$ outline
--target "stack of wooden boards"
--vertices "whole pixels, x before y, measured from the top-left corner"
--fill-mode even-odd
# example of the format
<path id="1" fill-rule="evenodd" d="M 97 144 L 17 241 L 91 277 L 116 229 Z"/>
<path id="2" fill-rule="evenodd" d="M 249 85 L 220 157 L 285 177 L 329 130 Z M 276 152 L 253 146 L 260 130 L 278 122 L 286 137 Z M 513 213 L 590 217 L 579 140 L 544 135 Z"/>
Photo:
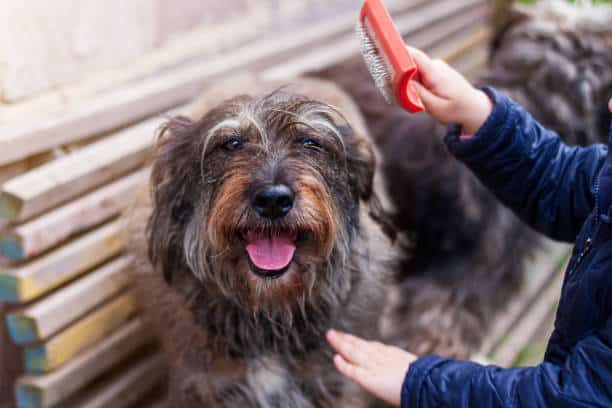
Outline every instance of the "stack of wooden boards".
<path id="1" fill-rule="evenodd" d="M 485 337 L 478 353 L 473 356 L 473 360 L 499 365 L 504 367 L 534 365 L 542 361 L 546 345 L 553 328 L 555 316 L 566 266 L 571 254 L 571 245 L 558 243 L 545 239 L 533 259 L 528 259 L 525 265 L 525 282 L 520 291 L 504 309 L 498 313 L 498 317 L 493 323 Z"/>
<path id="2" fill-rule="evenodd" d="M 146 183 L 147 169 L 143 168 L 162 119 L 158 114 L 178 107 L 198 94 L 204 86 L 228 74 L 250 71 L 269 78 L 287 79 L 340 62 L 357 54 L 358 44 L 353 33 L 356 13 L 352 10 L 283 36 L 269 36 L 210 59 L 196 59 L 91 95 L 39 121 L 18 119 L 0 128 L 0 213 L 4 226 L 0 225 L 0 252 L 4 258 L 0 267 L 0 301 L 11 304 L 11 312 L 4 317 L 12 340 L 19 347 L 25 373 L 14 382 L 18 407 L 102 407 L 153 406 L 163 391 L 164 363 L 139 313 L 129 277 L 131 258 L 124 250 L 125 240 L 120 213 L 128 206 L 133 193 Z M 410 43 L 450 62 L 472 77 L 486 64 L 488 2 L 484 0 L 405 0 L 389 2 L 397 25 Z"/>

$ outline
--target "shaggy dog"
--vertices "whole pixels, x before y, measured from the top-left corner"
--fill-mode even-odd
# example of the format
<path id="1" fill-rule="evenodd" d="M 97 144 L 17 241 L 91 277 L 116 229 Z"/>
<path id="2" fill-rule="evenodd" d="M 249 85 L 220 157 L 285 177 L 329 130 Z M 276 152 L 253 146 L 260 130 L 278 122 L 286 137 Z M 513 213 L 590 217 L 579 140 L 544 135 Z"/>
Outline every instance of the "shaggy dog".
<path id="1" fill-rule="evenodd" d="M 356 106 L 340 89 L 327 82 L 303 79 L 295 86 L 278 90 L 278 84 L 233 80 L 205 93 L 189 116 L 170 119 L 159 137 L 151 175 L 151 198 L 138 203 L 132 224 L 132 249 L 139 261 L 136 268 L 142 298 L 169 358 L 171 400 L 174 407 L 209 406 L 248 407 L 320 407 L 355 406 L 364 400 L 357 389 L 336 373 L 323 334 L 331 326 L 371 338 L 381 338 L 378 325 L 387 300 L 383 289 L 398 257 L 393 252 L 395 236 L 377 199 L 382 182 L 375 182 L 376 153 Z"/>

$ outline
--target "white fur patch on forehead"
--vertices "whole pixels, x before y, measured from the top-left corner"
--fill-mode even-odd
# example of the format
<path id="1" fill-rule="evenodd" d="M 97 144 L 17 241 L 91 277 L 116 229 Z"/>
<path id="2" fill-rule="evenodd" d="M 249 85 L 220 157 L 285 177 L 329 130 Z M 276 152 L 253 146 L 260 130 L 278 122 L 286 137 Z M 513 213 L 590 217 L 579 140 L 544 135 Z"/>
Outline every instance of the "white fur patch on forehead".
<path id="1" fill-rule="evenodd" d="M 248 103 L 246 103 L 239 106 L 239 110 L 235 116 L 226 119 L 217 124 L 209 130 L 207 137 L 207 141 L 212 138 L 217 131 L 226 128 L 231 128 L 237 130 L 244 129 L 252 125 L 257 131 L 260 136 L 263 145 L 267 146 L 269 142 L 268 134 L 264 126 L 259 119 L 256 112 L 257 108 Z"/>
<path id="2" fill-rule="evenodd" d="M 209 142 L 219 130 L 228 129 L 240 130 L 249 126 L 250 125 L 254 127 L 260 135 L 262 141 L 264 145 L 268 143 L 268 137 L 265 128 L 258 119 L 252 108 L 247 105 L 241 107 L 240 112 L 233 117 L 227 118 L 215 125 L 208 131 L 205 143 L 204 152 Z"/>
<path id="3" fill-rule="evenodd" d="M 239 129 L 241 124 L 239 120 L 238 119 L 234 117 L 235 118 L 229 118 L 222 121 L 217 124 L 210 129 L 208 133 L 207 138 L 208 138 L 212 137 L 215 133 L 221 129 L 229 128 L 234 129 Z"/>
<path id="4" fill-rule="evenodd" d="M 236 118 L 227 118 L 214 126 L 209 130 L 205 139 L 201 154 L 203 159 L 207 150 L 210 141 L 219 130 L 224 129 L 230 129 L 239 130 L 241 125 L 240 121 Z"/>
<path id="5" fill-rule="evenodd" d="M 238 116 L 241 123 L 247 125 L 252 125 L 257 131 L 260 136 L 262 144 L 266 147 L 270 146 L 269 145 L 269 137 L 264 125 L 260 121 L 257 117 L 256 112 L 248 105 L 243 107 L 242 111 L 240 112 Z"/>
<path id="6" fill-rule="evenodd" d="M 346 148 L 344 139 L 337 126 L 330 118 L 337 117 L 343 121 L 346 121 L 340 112 L 335 107 L 318 103 L 316 104 L 309 105 L 303 111 L 299 112 L 300 117 L 303 122 L 314 129 L 325 129 L 335 136 L 344 149 Z"/>

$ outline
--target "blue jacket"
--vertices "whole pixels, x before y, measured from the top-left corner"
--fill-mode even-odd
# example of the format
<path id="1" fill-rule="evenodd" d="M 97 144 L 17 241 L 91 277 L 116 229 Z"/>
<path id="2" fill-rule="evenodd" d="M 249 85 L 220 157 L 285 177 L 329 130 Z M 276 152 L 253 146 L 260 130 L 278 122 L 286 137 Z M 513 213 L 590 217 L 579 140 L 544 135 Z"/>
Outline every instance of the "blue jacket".
<path id="1" fill-rule="evenodd" d="M 493 89 L 484 89 L 494 102 L 493 112 L 473 138 L 461 142 L 458 128 L 452 127 L 446 139 L 449 150 L 469 167 L 492 192 L 524 221 L 540 232 L 556 240 L 576 243 L 565 277 L 553 333 L 549 341 L 544 361 L 535 367 L 505 369 L 435 356 L 424 356 L 411 365 L 405 378 L 402 391 L 402 407 L 612 407 L 612 127 L 609 146 L 574 147 L 565 145 L 555 133 L 544 128 L 516 103 Z"/>

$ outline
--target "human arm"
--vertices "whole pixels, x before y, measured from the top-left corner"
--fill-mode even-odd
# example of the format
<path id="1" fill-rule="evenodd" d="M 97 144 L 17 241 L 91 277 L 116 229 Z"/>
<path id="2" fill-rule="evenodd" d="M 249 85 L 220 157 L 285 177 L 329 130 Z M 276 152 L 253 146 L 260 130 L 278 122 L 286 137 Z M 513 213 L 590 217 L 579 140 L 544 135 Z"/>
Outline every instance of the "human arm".
<path id="1" fill-rule="evenodd" d="M 459 361 L 436 356 L 426 356 L 418 359 L 413 355 L 400 349 L 375 342 L 366 341 L 343 333 L 333 332 L 327 335 L 331 345 L 338 353 L 334 358 L 334 363 L 341 373 L 379 398 L 395 406 L 420 408 L 439 407 L 465 408 L 474 406 L 489 407 L 531 407 L 554 406 L 573 407 L 612 406 L 612 388 L 609 383 L 612 376 L 612 317 L 604 327 L 580 341 L 571 351 L 562 366 L 546 362 L 533 367 L 515 368 L 502 368 L 495 366 L 486 366 L 468 361 Z"/>
<path id="2" fill-rule="evenodd" d="M 504 369 L 494 366 L 485 366 L 465 361 L 457 361 L 434 356 L 426 356 L 411 364 L 402 387 L 402 407 L 455 407 L 459 408 L 472 406 L 495 407 L 531 407 L 554 406 L 573 407 L 612 406 L 612 388 L 609 383 L 612 376 L 612 319 L 608 319 L 606 326 L 580 341 L 572 350 L 562 366 L 546 362 L 534 367 Z"/>
<path id="3" fill-rule="evenodd" d="M 544 128 L 517 104 L 509 98 L 493 89 L 478 90 L 457 72 L 442 61 L 431 60 L 422 52 L 412 49 L 421 75 L 421 83 L 417 88 L 429 113 L 439 122 L 458 125 L 452 126 L 446 141 L 449 149 L 459 160 L 463 161 L 492 192 L 527 223 L 539 231 L 555 239 L 572 242 L 594 205 L 596 180 L 605 160 L 608 149 L 601 144 L 585 148 L 566 146 L 554 132 Z M 483 95 L 491 102 L 490 111 L 481 101 Z"/>

